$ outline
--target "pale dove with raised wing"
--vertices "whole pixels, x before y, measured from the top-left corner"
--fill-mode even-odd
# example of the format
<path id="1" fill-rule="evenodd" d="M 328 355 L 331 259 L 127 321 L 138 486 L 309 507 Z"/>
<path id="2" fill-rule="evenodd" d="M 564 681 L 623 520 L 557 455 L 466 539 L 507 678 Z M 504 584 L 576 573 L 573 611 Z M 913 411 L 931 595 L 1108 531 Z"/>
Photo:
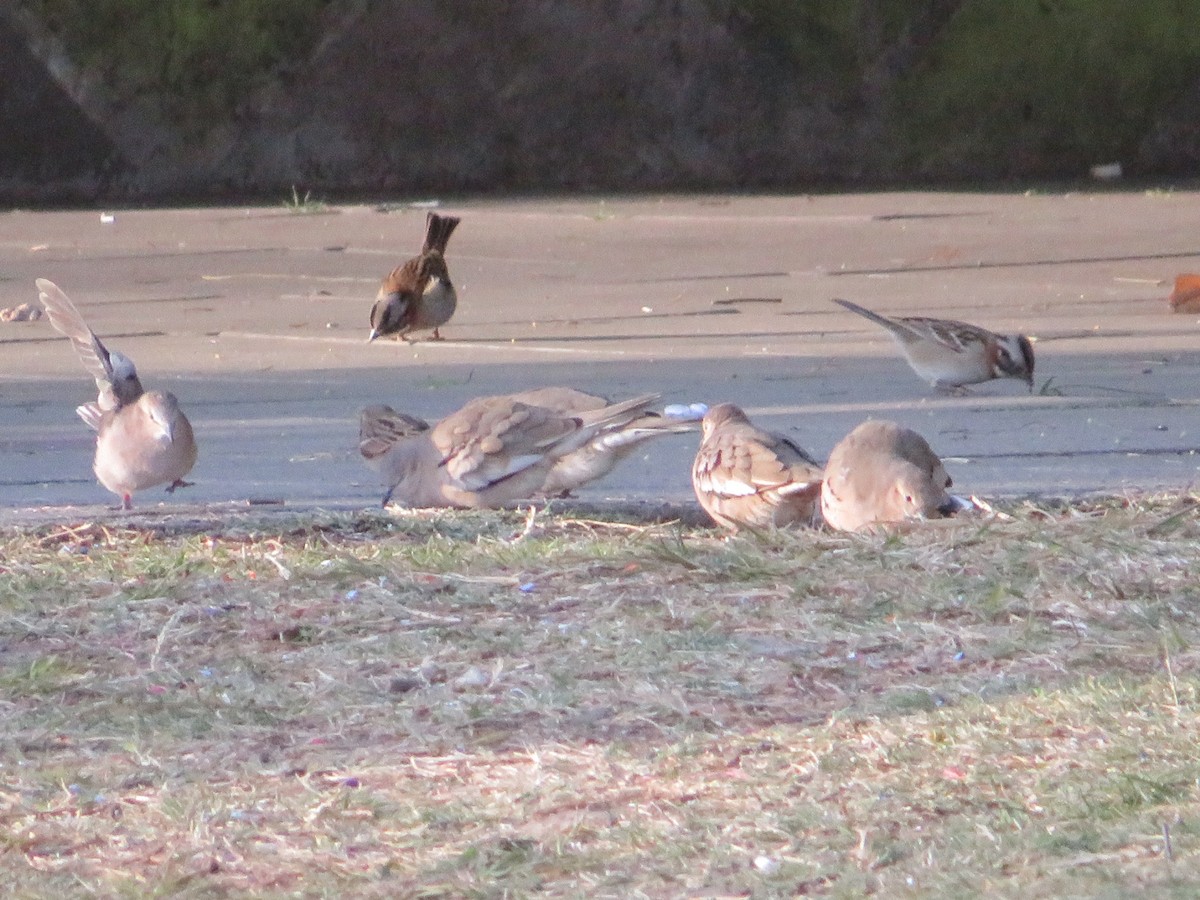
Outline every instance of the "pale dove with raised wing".
<path id="1" fill-rule="evenodd" d="M 645 411 L 634 419 L 603 427 L 589 440 L 580 447 L 556 460 L 539 493 L 552 497 L 565 497 L 578 488 L 604 477 L 649 440 L 671 434 L 696 431 L 700 424 L 694 419 L 674 418 L 651 411 Z M 547 387 L 510 395 L 517 401 L 550 409 L 562 414 L 571 415 L 602 409 L 610 403 L 605 397 L 566 387 Z"/>
<path id="2" fill-rule="evenodd" d="M 94 470 L 101 484 L 121 498 L 123 509 L 131 509 L 133 493 L 167 483 L 167 492 L 190 484 L 183 480 L 196 463 L 197 449 L 192 428 L 173 393 L 156 391 L 144 392 L 132 360 L 115 351 L 109 351 L 87 325 L 70 299 L 52 281 L 37 279 L 38 294 L 52 325 L 70 339 L 86 370 L 97 380 L 98 400 L 77 407 L 76 412 L 97 434 Z"/>

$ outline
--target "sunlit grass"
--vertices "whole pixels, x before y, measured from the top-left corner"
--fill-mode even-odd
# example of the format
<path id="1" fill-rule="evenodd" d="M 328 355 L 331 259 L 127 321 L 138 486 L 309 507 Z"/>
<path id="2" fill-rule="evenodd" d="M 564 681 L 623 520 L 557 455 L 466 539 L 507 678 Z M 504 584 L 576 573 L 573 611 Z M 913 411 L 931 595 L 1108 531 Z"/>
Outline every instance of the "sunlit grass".
<path id="1" fill-rule="evenodd" d="M 881 536 L 794 532 L 734 537 L 680 523 L 642 524 L 562 512 L 329 515 L 207 523 L 53 526 L 1 534 L 0 703 L 7 724 L 0 742 L 0 888 L 14 896 L 91 893 L 109 896 L 303 896 L 686 895 L 1074 896 L 1193 895 L 1197 888 L 1199 750 L 1197 505 L 1186 497 L 1113 501 L 1053 510 L 1023 503 L 999 516 Z"/>

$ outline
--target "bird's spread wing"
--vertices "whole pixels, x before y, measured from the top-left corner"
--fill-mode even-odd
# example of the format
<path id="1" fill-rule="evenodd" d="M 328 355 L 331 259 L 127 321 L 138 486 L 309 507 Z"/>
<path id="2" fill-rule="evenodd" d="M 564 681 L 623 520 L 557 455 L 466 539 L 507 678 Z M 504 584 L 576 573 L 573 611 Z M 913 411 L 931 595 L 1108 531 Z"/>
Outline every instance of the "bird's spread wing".
<path id="1" fill-rule="evenodd" d="M 86 371 L 95 378 L 101 397 L 101 407 L 122 406 L 135 401 L 142 392 L 132 361 L 120 354 L 109 351 L 87 324 L 69 297 L 54 283 L 45 279 L 37 279 L 39 298 L 52 325 L 61 333 L 69 338 Z M 111 400 L 105 403 L 106 394 Z"/>

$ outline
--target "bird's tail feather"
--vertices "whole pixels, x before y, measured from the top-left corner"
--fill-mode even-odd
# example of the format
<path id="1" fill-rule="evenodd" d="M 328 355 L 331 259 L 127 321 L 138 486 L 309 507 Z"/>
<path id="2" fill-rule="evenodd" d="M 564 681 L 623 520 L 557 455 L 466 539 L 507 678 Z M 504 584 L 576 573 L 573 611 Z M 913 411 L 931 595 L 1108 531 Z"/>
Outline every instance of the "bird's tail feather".
<path id="1" fill-rule="evenodd" d="M 431 211 L 427 215 L 427 228 L 422 253 L 434 250 L 444 254 L 449 239 L 460 221 L 458 217 L 442 216 Z"/>
<path id="2" fill-rule="evenodd" d="M 895 328 L 895 324 L 892 320 L 850 301 L 838 298 L 832 298 L 832 302 L 836 303 L 846 309 L 870 320 L 890 330 Z"/>
<path id="3" fill-rule="evenodd" d="M 631 421 L 644 413 L 647 407 L 661 398 L 660 394 L 654 393 L 644 395 L 609 405 L 600 409 L 577 414 L 575 418 L 579 419 L 585 427 L 602 427 L 615 423 L 625 423 Z"/>

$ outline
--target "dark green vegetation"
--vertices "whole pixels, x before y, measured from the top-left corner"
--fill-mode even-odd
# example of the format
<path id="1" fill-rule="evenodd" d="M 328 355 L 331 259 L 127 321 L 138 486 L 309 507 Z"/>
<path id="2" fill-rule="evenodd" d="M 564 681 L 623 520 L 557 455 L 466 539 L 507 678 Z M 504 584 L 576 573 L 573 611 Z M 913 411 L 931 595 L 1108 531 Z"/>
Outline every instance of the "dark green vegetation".
<path id="1" fill-rule="evenodd" d="M 834 98 L 852 116 L 854 102 L 885 104 L 897 140 L 895 164 L 903 171 L 929 176 L 948 169 L 984 177 L 1026 173 L 1079 174 L 1095 163 L 1136 159 L 1139 145 L 1157 118 L 1185 95 L 1200 76 L 1200 5 L 1186 0 L 972 0 L 802 0 L 734 0 L 734 13 L 746 22 L 750 36 L 793 64 L 805 79 L 832 86 Z"/>
<path id="2" fill-rule="evenodd" d="M 320 34 L 320 13 L 331 0 L 19 0 L 19 4 L 34 14 L 61 40 L 78 65 L 136 96 L 148 95 L 166 112 L 167 119 L 198 133 L 234 112 L 239 101 L 268 80 L 285 77 L 291 65 L 306 58 Z"/>
<path id="3" fill-rule="evenodd" d="M 55 194 L 67 181 L 84 193 L 153 197 L 314 189 L 326 196 L 347 192 L 807 189 L 816 184 L 1086 177 L 1093 165 L 1120 162 L 1128 176 L 1193 177 L 1200 162 L 1200 41 L 1200 5 L 1186 0 L 712 0 L 694 5 L 655 0 L 606 6 L 582 2 L 497 4 L 455 0 L 16 0 L 24 15 L 0 18 L 0 131 L 28 131 L 31 117 L 44 129 L 9 164 L 12 186 L 34 196 Z M 102 134 L 84 133 L 77 120 L 92 123 Z"/>
<path id="4" fill-rule="evenodd" d="M 999 153 L 1015 171 L 1044 171 L 1049 168 L 1082 173 L 1090 164 L 1136 159 L 1139 144 L 1162 111 L 1180 99 L 1200 75 L 1200 4 L 1177 0 L 1147 0 L 1133 4 L 1122 0 L 978 0 L 966 4 L 940 35 L 921 64 L 898 86 L 899 111 L 920 165 L 935 171 L 942 156 L 964 160 L 973 171 L 987 171 Z"/>

